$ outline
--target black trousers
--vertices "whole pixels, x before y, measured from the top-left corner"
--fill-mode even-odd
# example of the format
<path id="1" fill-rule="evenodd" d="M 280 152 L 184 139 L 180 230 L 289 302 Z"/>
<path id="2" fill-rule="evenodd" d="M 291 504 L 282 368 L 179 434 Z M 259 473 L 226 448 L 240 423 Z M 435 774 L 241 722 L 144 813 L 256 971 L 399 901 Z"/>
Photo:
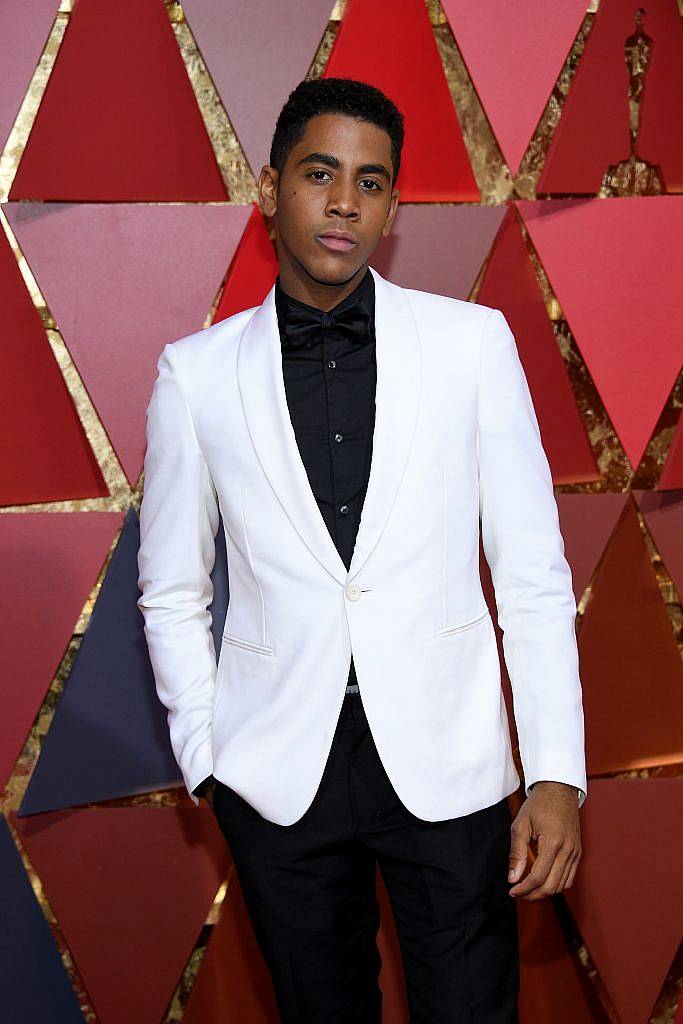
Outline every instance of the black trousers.
<path id="1" fill-rule="evenodd" d="M 377 862 L 391 902 L 402 955 L 411 1024 L 518 1024 L 519 954 L 517 909 L 507 878 L 511 822 L 507 799 L 468 815 L 439 822 L 422 821 L 407 810 L 397 796 L 379 759 L 359 694 L 348 693 L 345 698 L 325 770 L 312 804 L 298 822 L 288 827 L 269 822 L 231 788 L 218 781 L 214 795 L 214 812 L 231 852 L 255 936 L 272 977 L 282 1024 L 381 1024 L 381 994 L 377 981 L 381 963 L 376 943 L 380 912 L 375 892 Z"/>

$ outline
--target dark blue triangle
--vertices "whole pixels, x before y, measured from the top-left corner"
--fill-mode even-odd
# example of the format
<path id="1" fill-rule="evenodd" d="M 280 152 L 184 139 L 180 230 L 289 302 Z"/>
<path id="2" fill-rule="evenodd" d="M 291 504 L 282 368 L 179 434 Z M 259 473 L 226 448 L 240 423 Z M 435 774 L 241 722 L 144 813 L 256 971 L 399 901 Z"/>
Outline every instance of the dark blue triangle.
<path id="1" fill-rule="evenodd" d="M 129 509 L 89 624 L 78 651 L 18 813 L 24 815 L 139 794 L 182 785 L 182 777 L 170 746 L 165 710 L 158 699 L 143 630 L 144 619 L 136 604 L 139 597 L 137 554 L 139 546 L 139 521 L 134 509 Z M 224 533 L 221 520 L 216 538 L 216 558 L 213 572 L 214 598 L 210 607 L 215 650 L 219 653 L 229 594 Z"/>

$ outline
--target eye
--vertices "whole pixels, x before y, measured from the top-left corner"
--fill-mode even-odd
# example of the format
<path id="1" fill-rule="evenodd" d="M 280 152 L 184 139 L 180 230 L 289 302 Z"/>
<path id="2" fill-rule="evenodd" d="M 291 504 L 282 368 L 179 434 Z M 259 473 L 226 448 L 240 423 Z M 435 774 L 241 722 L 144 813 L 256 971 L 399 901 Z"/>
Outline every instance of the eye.
<path id="1" fill-rule="evenodd" d="M 317 174 L 328 174 L 328 172 L 321 170 L 316 170 L 310 173 L 306 176 L 311 177 Z M 315 180 L 319 180 L 321 179 L 317 179 Z"/>
<path id="2" fill-rule="evenodd" d="M 377 182 L 373 179 L 361 179 L 364 181 L 369 182 L 376 187 L 375 188 L 370 190 L 376 190 L 381 191 L 382 189 L 378 182 Z"/>

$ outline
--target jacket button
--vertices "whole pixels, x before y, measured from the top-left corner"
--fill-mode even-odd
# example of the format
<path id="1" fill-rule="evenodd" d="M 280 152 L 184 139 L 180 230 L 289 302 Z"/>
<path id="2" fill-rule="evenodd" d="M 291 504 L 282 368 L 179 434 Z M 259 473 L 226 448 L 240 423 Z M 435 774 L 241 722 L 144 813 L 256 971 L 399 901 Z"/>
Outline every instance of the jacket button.
<path id="1" fill-rule="evenodd" d="M 345 591 L 346 595 L 349 599 L 354 601 L 359 599 L 361 595 L 361 589 L 356 583 L 351 583 L 346 586 Z"/>

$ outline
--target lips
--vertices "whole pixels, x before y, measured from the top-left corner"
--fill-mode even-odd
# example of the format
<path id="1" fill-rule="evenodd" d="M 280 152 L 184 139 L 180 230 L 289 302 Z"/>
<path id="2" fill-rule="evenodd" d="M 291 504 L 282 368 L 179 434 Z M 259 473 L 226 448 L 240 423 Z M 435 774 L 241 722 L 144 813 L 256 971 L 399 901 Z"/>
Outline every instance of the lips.
<path id="1" fill-rule="evenodd" d="M 342 238 L 332 235 L 318 235 L 317 238 L 327 249 L 340 252 L 346 252 L 355 247 L 358 243 L 350 239 Z"/>

